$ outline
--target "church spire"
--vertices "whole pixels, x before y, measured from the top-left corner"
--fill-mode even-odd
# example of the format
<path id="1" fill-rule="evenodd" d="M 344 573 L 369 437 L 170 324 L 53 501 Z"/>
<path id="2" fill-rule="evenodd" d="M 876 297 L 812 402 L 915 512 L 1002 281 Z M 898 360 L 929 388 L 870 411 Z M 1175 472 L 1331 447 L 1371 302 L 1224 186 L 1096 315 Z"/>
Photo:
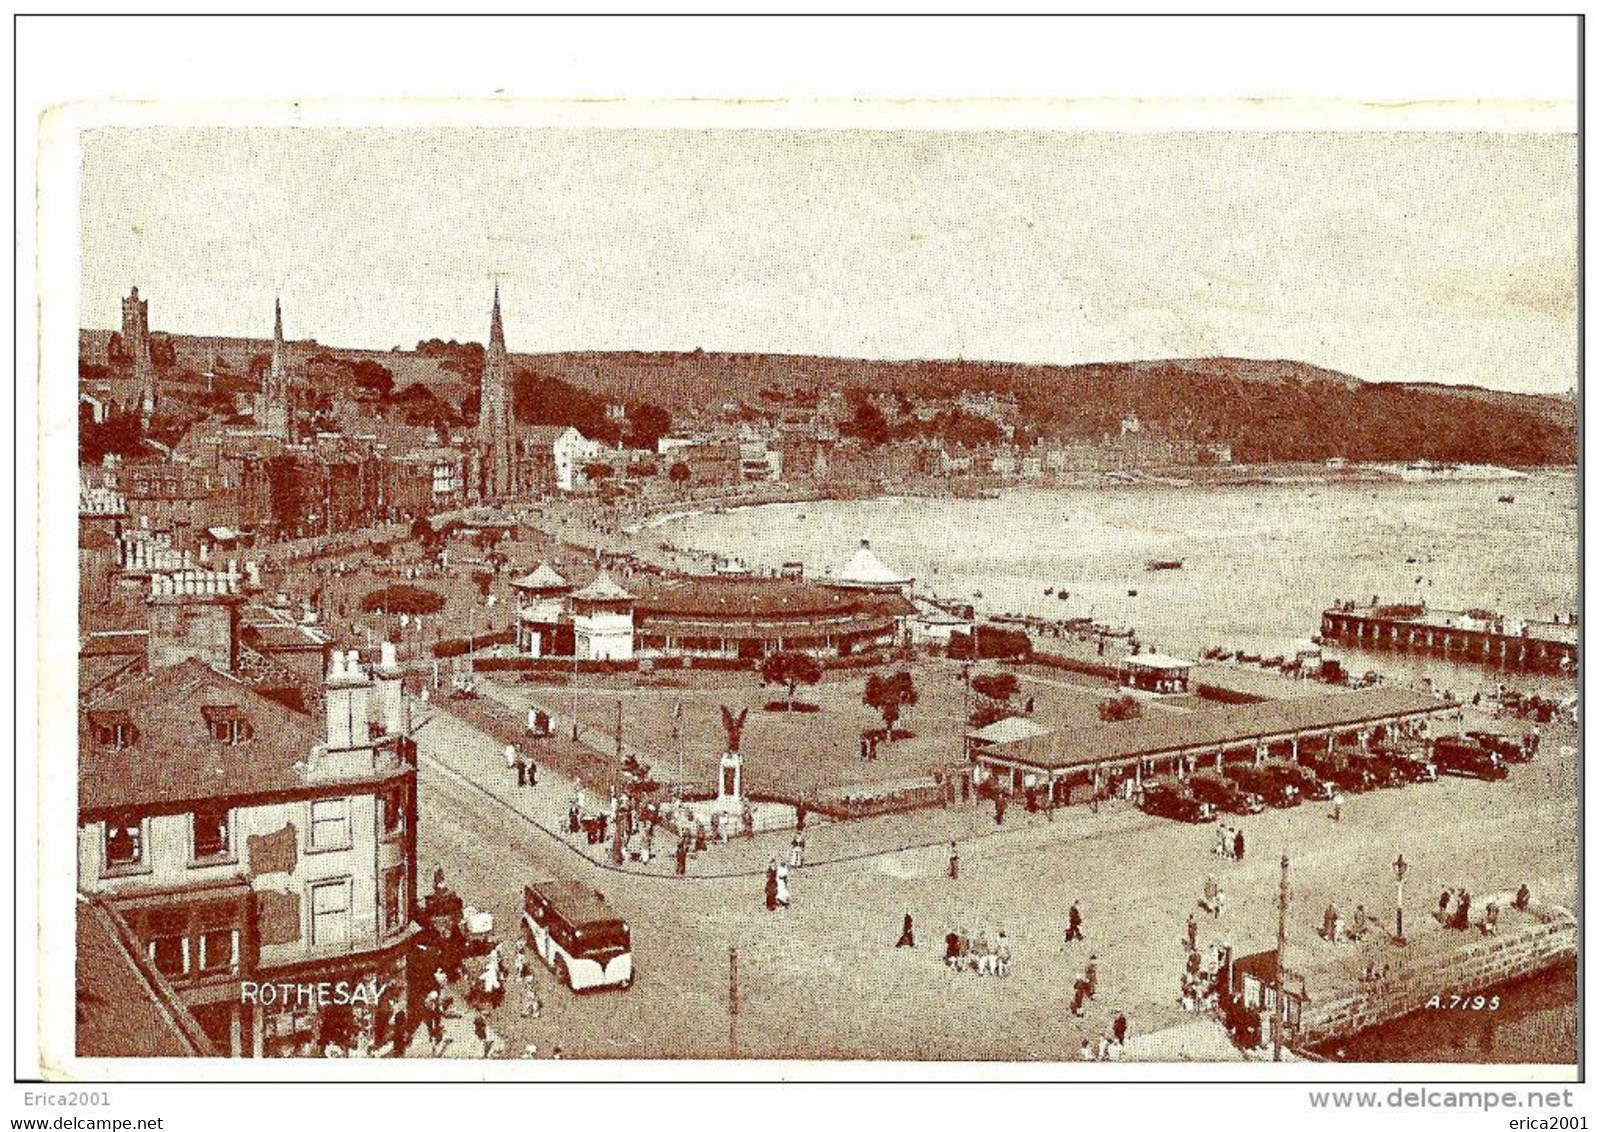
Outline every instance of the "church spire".
<path id="1" fill-rule="evenodd" d="M 492 351 L 497 349 L 503 354 L 505 345 L 501 314 L 500 299 L 497 280 L 494 289 L 489 348 Z"/>
<path id="2" fill-rule="evenodd" d="M 480 383 L 478 439 L 484 454 L 483 492 L 489 498 L 503 499 L 512 493 L 514 479 L 514 445 L 511 435 L 510 386 L 508 358 L 503 329 L 498 285 L 496 280 L 491 317 L 491 327 Z"/>

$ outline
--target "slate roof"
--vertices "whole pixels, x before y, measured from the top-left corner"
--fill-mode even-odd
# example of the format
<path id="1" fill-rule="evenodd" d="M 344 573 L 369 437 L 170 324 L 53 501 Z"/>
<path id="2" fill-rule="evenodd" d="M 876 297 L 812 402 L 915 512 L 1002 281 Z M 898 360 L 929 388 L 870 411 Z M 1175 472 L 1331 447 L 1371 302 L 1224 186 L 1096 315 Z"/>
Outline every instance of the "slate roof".
<path id="1" fill-rule="evenodd" d="M 295 789 L 306 784 L 293 765 L 308 759 L 313 748 L 326 739 L 312 717 L 297 712 L 192 657 L 178 665 L 127 682 L 86 704 L 79 714 L 79 812 L 99 813 L 124 807 L 142 808 L 214 798 L 246 796 Z M 254 735 L 245 742 L 230 744 L 213 739 L 204 709 L 234 705 L 250 722 Z M 121 749 L 101 745 L 96 738 L 90 714 L 125 710 L 136 730 L 133 743 Z"/>

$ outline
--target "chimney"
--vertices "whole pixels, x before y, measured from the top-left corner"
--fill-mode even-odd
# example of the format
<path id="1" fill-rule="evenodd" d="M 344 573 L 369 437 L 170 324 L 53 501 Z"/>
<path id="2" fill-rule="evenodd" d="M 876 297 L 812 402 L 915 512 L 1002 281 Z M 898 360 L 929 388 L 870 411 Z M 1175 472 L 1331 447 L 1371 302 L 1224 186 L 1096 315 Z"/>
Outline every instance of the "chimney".
<path id="1" fill-rule="evenodd" d="M 374 695 L 376 720 L 386 735 L 399 735 L 405 732 L 403 689 L 403 670 L 398 666 L 396 646 L 392 642 L 384 641 L 381 645 L 379 664 L 374 671 L 375 681 Z"/>
<path id="2" fill-rule="evenodd" d="M 325 705 L 327 725 L 327 743 L 329 751 L 345 751 L 370 746 L 369 725 L 372 684 L 360 667 L 358 653 L 352 650 L 346 655 L 335 648 L 325 686 Z"/>

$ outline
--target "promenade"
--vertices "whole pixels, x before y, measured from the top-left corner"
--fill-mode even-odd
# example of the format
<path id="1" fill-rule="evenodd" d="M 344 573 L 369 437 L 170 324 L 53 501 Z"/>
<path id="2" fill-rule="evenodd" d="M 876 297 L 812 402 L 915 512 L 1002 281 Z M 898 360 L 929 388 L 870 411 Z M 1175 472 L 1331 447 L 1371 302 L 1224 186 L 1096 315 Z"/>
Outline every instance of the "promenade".
<path id="1" fill-rule="evenodd" d="M 1455 778 L 1349 799 L 1339 822 L 1315 804 L 1238 819 L 1249 845 L 1242 863 L 1212 856 L 1214 830 L 1153 819 L 1127 807 L 1058 811 L 1053 822 L 1012 805 L 999 828 L 989 807 L 965 806 L 808 829 L 807 864 L 793 875 L 793 907 L 771 914 L 762 908 L 760 868 L 787 849 L 786 834 L 763 835 L 701 854 L 681 880 L 665 866 L 609 868 L 604 849 L 562 835 L 571 783 L 557 775 L 519 792 L 494 739 L 442 713 L 421 728 L 421 867 L 440 865 L 467 901 L 494 913 L 501 938 L 514 939 L 521 886 L 538 875 L 571 876 L 599 886 L 633 925 L 638 978 L 631 990 L 575 997 L 538 970 L 539 1018 L 522 1019 L 514 990 L 491 1022 L 515 1051 L 530 1041 L 575 1057 L 705 1057 L 733 1052 L 727 1005 L 730 946 L 738 949 L 741 984 L 736 1050 L 741 1056 L 1072 1059 L 1083 1038 L 1096 1042 L 1119 1011 L 1130 1019 L 1129 1055 L 1170 1056 L 1171 1033 L 1152 1044 L 1138 1039 L 1197 1021 L 1177 1005 L 1184 925 L 1208 875 L 1217 875 L 1230 897 L 1221 919 L 1200 918 L 1200 948 L 1226 942 L 1242 954 L 1275 946 L 1279 855 L 1290 854 L 1289 967 L 1305 973 L 1312 996 L 1346 993 L 1369 960 L 1393 965 L 1434 956 L 1457 939 L 1426 915 L 1443 885 L 1494 894 L 1527 882 L 1540 902 L 1574 906 L 1574 738 L 1567 728 L 1547 732 L 1541 757 L 1500 784 Z M 1335 901 L 1346 914 L 1360 901 L 1381 921 L 1390 920 L 1394 889 L 1390 863 L 1399 850 L 1409 862 L 1407 929 L 1417 943 L 1401 952 L 1376 929 L 1363 944 L 1327 944 L 1316 935 L 1324 905 Z M 1006 932 L 1015 958 L 1008 980 L 952 973 L 939 960 L 944 932 Z M 1098 955 L 1100 991 L 1079 1019 L 1070 1014 L 1071 984 L 1092 951 Z M 1083 903 L 1087 944 L 1061 943 L 1066 910 L 1074 898 Z M 916 921 L 917 948 L 893 947 L 906 912 Z M 959 838 L 961 876 L 947 877 L 947 841 Z"/>

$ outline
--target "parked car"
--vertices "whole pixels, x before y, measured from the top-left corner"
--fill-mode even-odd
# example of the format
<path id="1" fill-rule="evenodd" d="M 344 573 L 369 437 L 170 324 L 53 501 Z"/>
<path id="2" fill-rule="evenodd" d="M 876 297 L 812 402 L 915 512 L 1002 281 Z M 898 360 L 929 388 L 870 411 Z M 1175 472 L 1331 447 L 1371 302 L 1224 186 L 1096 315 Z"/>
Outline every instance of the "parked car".
<path id="1" fill-rule="evenodd" d="M 1358 756 L 1340 752 L 1315 751 L 1301 754 L 1301 765 L 1309 769 L 1321 780 L 1349 793 L 1364 793 L 1376 788 L 1378 781 L 1375 775 L 1357 762 Z"/>
<path id="2" fill-rule="evenodd" d="M 1536 748 L 1529 737 L 1516 737 L 1495 732 L 1467 731 L 1464 737 L 1499 755 L 1507 762 L 1531 762 Z"/>
<path id="3" fill-rule="evenodd" d="M 1264 808 L 1264 803 L 1260 795 L 1241 788 L 1235 781 L 1215 772 L 1199 772 L 1190 776 L 1187 781 L 1190 790 L 1195 798 L 1213 805 L 1217 810 L 1239 814 L 1259 814 Z"/>
<path id="4" fill-rule="evenodd" d="M 1286 808 L 1299 805 L 1305 794 L 1298 784 L 1266 768 L 1248 764 L 1240 763 L 1223 766 L 1223 774 L 1235 783 L 1240 789 L 1259 796 L 1265 803 L 1277 808 Z"/>
<path id="5" fill-rule="evenodd" d="M 1379 749 L 1371 753 L 1370 758 L 1379 764 L 1386 766 L 1404 782 L 1408 783 L 1435 781 L 1437 777 L 1437 768 L 1428 760 L 1394 749 Z"/>
<path id="6" fill-rule="evenodd" d="M 1400 768 L 1381 758 L 1374 752 L 1365 751 L 1347 756 L 1346 764 L 1363 772 L 1380 788 L 1394 787 L 1404 785 L 1409 780 Z"/>
<path id="7" fill-rule="evenodd" d="M 1215 808 L 1211 803 L 1201 801 L 1177 783 L 1146 783 L 1143 792 L 1142 807 L 1146 812 L 1175 820 L 1197 824 L 1216 820 Z"/>
<path id="8" fill-rule="evenodd" d="M 1507 778 L 1509 773 L 1502 757 L 1497 753 L 1473 741 L 1458 737 L 1445 737 L 1435 741 L 1433 753 L 1434 761 L 1440 773 L 1449 773 L 1488 780 L 1501 780 Z"/>

